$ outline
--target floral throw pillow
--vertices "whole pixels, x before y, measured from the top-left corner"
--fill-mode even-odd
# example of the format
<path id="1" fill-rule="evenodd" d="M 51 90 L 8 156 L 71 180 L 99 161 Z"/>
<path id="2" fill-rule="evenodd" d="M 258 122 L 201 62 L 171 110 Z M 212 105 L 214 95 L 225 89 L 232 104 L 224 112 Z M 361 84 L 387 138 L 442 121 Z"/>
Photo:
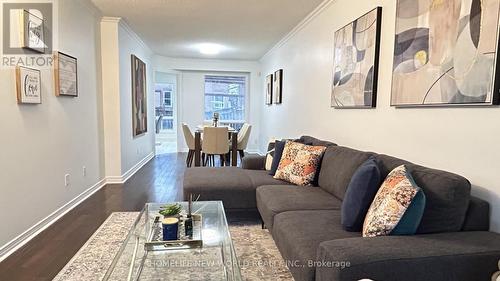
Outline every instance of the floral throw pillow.
<path id="1" fill-rule="evenodd" d="M 392 231 L 396 229 L 400 221 L 409 224 L 402 218 L 406 217 L 412 220 L 410 223 L 414 225 L 413 230 L 415 232 L 422 217 L 425 204 L 425 197 L 422 198 L 423 194 L 422 190 L 417 186 L 412 177 L 405 166 L 401 165 L 391 171 L 379 189 L 373 201 L 365 218 L 363 229 L 363 237 L 390 236 Z M 403 216 L 408 212 L 407 216 Z M 418 204 L 411 204 L 413 202 Z"/>
<path id="2" fill-rule="evenodd" d="M 322 156 L 327 147 L 320 146 L 312 146 L 289 141 L 287 141 L 277 170 L 274 178 L 287 181 L 300 186 L 309 186 L 314 179 Z"/>

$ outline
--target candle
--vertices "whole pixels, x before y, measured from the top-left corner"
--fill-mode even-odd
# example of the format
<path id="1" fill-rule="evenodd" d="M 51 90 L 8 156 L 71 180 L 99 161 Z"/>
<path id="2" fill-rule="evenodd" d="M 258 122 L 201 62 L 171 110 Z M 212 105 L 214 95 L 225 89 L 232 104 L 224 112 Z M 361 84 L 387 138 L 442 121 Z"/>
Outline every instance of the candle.
<path id="1" fill-rule="evenodd" d="M 178 238 L 178 225 L 179 219 L 175 218 L 166 218 L 162 221 L 163 233 L 163 239 L 164 241 L 177 240 Z"/>

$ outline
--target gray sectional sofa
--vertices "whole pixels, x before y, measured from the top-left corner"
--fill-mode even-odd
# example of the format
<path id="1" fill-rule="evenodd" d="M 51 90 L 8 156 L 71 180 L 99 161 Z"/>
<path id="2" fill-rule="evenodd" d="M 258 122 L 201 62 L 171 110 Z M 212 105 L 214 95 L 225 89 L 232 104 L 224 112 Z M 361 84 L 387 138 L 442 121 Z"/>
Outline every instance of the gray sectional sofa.
<path id="1" fill-rule="evenodd" d="M 227 210 L 258 210 L 265 225 L 272 235 L 295 280 L 349 281 L 367 278 L 379 281 L 403 280 L 407 281 L 418 280 L 432 281 L 455 280 L 465 281 L 480 280 L 490 280 L 500 258 L 500 234 L 489 232 L 489 203 L 470 195 L 471 186 L 468 180 L 458 175 L 417 165 L 390 156 L 355 150 L 305 136 L 299 139 L 305 143 L 329 146 L 323 156 L 316 187 L 298 187 L 272 178 L 264 168 L 264 157 L 245 157 L 241 168 L 230 167 L 220 168 L 192 168 L 185 171 L 184 194 L 201 194 L 201 200 L 222 200 Z M 406 164 L 418 185 L 424 190 L 427 198 L 426 208 L 416 236 L 394 236 L 363 238 L 361 233 L 343 231 L 341 223 L 341 205 L 350 180 L 357 168 L 372 155 L 377 158 L 384 177 L 394 168 L 402 164 Z"/>

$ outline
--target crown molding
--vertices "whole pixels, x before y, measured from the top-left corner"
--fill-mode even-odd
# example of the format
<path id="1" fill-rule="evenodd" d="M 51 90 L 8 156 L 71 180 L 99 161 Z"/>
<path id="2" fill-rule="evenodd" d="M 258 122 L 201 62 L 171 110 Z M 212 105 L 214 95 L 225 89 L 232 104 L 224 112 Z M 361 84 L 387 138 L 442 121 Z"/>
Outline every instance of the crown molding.
<path id="1" fill-rule="evenodd" d="M 152 50 L 144 41 L 130 26 L 124 18 L 118 17 L 113 17 L 105 16 L 101 18 L 101 22 L 105 22 L 114 23 L 121 27 L 135 40 L 145 49 L 149 52 L 151 56 L 155 54 Z"/>
<path id="2" fill-rule="evenodd" d="M 334 2 L 337 0 L 325 0 L 310 13 L 277 43 L 262 56 L 259 60 L 260 62 L 266 58 L 289 41 L 301 30 L 305 27 L 316 17 L 320 14 Z"/>
<path id="3" fill-rule="evenodd" d="M 101 22 L 105 22 L 118 23 L 123 19 L 119 17 L 114 17 L 104 16 L 101 18 Z"/>
<path id="4" fill-rule="evenodd" d="M 155 53 L 152 50 L 144 41 L 131 27 L 127 22 L 125 19 L 121 18 L 120 22 L 119 20 L 119 25 L 134 39 L 145 49 L 149 52 L 151 56 Z"/>

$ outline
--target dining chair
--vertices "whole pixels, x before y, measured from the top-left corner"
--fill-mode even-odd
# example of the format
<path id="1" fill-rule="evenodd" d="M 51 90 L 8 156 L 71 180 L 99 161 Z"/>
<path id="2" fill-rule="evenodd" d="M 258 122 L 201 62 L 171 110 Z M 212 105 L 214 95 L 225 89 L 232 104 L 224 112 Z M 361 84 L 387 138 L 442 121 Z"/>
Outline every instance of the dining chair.
<path id="1" fill-rule="evenodd" d="M 189 127 L 186 123 L 182 123 L 182 128 L 185 140 L 189 150 L 186 162 L 187 167 L 191 167 L 193 162 L 195 151 L 195 138 L 192 132 Z"/>
<path id="2" fill-rule="evenodd" d="M 221 160 L 221 166 L 226 162 L 226 156 L 229 152 L 228 133 L 228 127 L 205 127 L 203 131 L 203 136 L 202 151 L 205 156 L 204 165 L 210 165 L 215 166 L 215 155 L 219 155 Z"/>
<path id="3" fill-rule="evenodd" d="M 237 142 L 237 150 L 239 154 L 241 159 L 243 159 L 245 154 L 245 151 L 247 148 L 252 127 L 252 126 L 247 123 L 244 123 L 238 133 Z"/>

